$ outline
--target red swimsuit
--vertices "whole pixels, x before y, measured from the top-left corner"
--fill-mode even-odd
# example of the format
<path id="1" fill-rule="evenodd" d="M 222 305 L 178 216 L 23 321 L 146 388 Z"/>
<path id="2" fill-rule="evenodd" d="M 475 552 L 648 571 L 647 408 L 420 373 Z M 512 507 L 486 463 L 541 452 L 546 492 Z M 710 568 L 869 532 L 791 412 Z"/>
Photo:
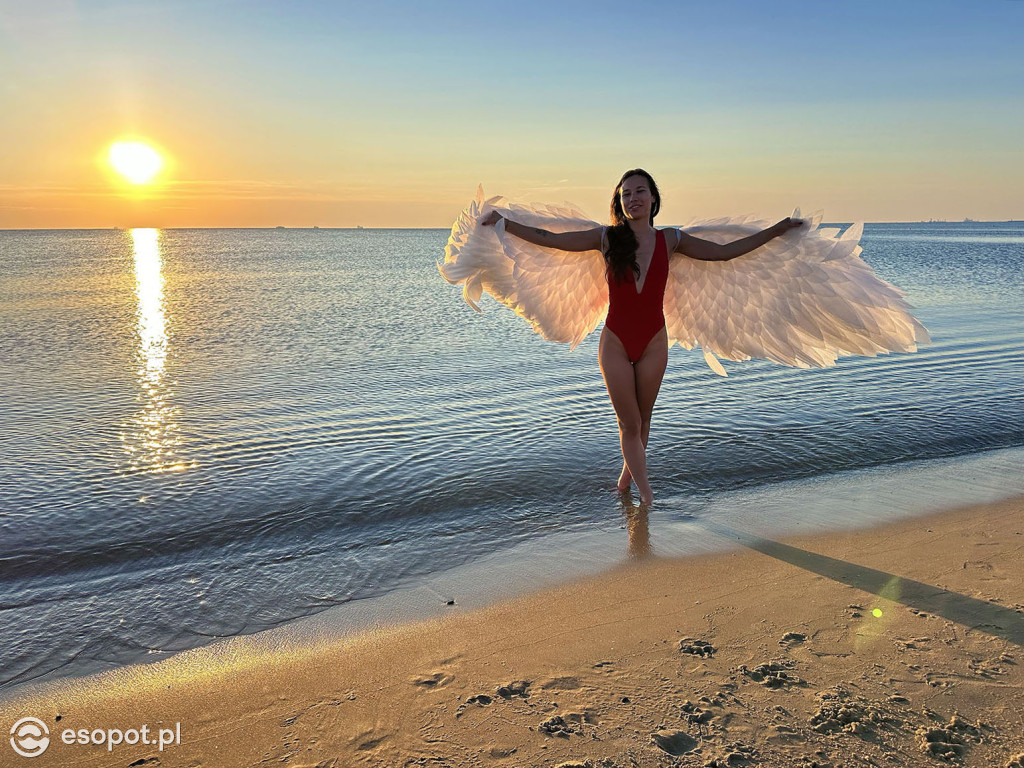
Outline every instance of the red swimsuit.
<path id="1" fill-rule="evenodd" d="M 631 270 L 628 280 L 618 281 L 609 272 L 609 309 L 605 324 L 623 344 L 631 363 L 636 363 L 650 342 L 665 326 L 663 304 L 668 272 L 668 254 L 663 230 L 658 230 L 656 234 L 656 246 L 641 291 L 636 290 L 635 277 Z"/>

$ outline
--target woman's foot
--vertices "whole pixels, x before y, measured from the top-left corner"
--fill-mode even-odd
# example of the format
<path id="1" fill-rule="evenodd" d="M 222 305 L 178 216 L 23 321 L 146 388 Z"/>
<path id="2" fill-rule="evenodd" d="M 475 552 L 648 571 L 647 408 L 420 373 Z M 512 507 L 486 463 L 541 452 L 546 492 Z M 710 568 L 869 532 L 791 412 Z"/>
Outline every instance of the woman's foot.
<path id="1" fill-rule="evenodd" d="M 649 482 L 645 478 L 643 482 L 636 482 L 638 492 L 640 496 L 642 506 L 647 506 L 653 503 L 654 498 L 652 489 Z"/>
<path id="2" fill-rule="evenodd" d="M 629 492 L 633 481 L 632 475 L 624 462 L 620 476 L 617 483 L 617 489 L 620 494 Z M 648 505 L 653 503 L 653 492 L 648 483 L 645 483 L 646 488 L 642 488 L 638 482 L 637 487 L 641 500 L 641 504 Z"/>
<path id="3" fill-rule="evenodd" d="M 619 492 L 624 492 L 630 489 L 632 481 L 632 477 L 625 463 L 624 464 L 617 483 L 617 488 Z"/>

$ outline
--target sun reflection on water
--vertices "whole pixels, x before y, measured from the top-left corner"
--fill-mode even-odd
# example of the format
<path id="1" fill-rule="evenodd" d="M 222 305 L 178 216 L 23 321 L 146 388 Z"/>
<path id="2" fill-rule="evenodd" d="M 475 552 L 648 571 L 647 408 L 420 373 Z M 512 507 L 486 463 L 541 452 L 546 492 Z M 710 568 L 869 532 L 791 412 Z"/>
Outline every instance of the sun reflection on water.
<path id="1" fill-rule="evenodd" d="M 159 472 L 182 471 L 191 466 L 180 457 L 181 440 L 177 425 L 178 409 L 172 402 L 172 393 L 166 377 L 168 346 L 167 321 L 164 308 L 164 279 L 162 270 L 161 233 L 156 228 L 130 230 L 134 266 L 135 290 L 137 302 L 136 324 L 137 346 L 135 353 L 139 388 L 137 396 L 141 408 L 125 426 L 122 439 L 128 457 L 130 469 L 134 471 Z"/>

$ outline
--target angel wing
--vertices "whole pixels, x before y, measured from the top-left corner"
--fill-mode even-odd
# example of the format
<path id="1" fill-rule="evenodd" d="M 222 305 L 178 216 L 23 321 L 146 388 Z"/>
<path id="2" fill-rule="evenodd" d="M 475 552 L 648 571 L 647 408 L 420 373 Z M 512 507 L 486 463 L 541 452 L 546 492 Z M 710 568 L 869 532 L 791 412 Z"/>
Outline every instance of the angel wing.
<path id="1" fill-rule="evenodd" d="M 727 375 L 718 358 L 740 361 L 758 357 L 800 368 L 832 366 L 840 356 L 916 351 L 916 343 L 929 341 L 927 331 L 911 314 L 900 290 L 879 278 L 859 256 L 862 224 L 855 224 L 839 237 L 839 229 L 819 229 L 820 214 L 816 214 L 808 223 L 737 259 L 711 262 L 672 255 L 664 305 L 669 340 L 690 350 L 699 345 L 710 368 L 722 376 Z M 577 253 L 542 248 L 505 234 L 502 220 L 495 228 L 478 226 L 478 220 L 495 209 L 520 223 L 559 232 L 588 229 L 598 226 L 572 205 L 554 206 L 511 203 L 501 196 L 485 200 L 480 187 L 473 203 L 455 220 L 439 271 L 452 284 L 463 284 L 464 299 L 477 311 L 484 291 L 525 317 L 545 339 L 578 345 L 607 314 L 608 296 L 603 255 L 597 251 Z M 720 244 L 766 229 L 771 223 L 748 216 L 701 221 L 685 228 L 688 233 Z"/>
<path id="2" fill-rule="evenodd" d="M 757 357 L 800 368 L 832 366 L 840 356 L 916 351 L 917 343 L 930 341 L 926 328 L 913 316 L 901 290 L 879 278 L 859 256 L 863 224 L 854 224 L 839 237 L 839 229 L 819 229 L 820 213 L 809 219 L 808 226 L 790 231 L 742 257 L 720 262 L 673 257 L 664 305 L 670 344 L 677 342 L 689 350 L 700 344 L 709 367 L 724 377 L 726 373 L 718 358 L 739 361 Z M 747 217 L 706 221 L 684 229 L 689 234 L 721 244 L 762 230 L 771 224 Z"/>
<path id="3" fill-rule="evenodd" d="M 539 247 L 504 233 L 504 220 L 494 227 L 478 226 L 478 220 L 495 209 L 519 223 L 556 232 L 586 230 L 600 226 L 568 203 L 558 206 L 513 203 L 500 196 L 485 200 L 481 186 L 473 203 L 461 212 L 453 226 L 445 251 L 445 261 L 438 264 L 442 276 L 452 284 L 463 284 L 463 297 L 478 312 L 482 293 L 486 292 L 528 320 L 543 338 L 576 346 L 603 320 L 607 312 L 608 296 L 603 255 L 598 251 L 570 252 Z"/>

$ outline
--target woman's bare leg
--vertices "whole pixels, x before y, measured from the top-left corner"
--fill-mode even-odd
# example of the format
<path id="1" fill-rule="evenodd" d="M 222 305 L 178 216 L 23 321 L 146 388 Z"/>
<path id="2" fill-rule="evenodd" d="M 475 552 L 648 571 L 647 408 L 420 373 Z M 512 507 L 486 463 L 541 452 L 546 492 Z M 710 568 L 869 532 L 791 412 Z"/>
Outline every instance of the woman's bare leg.
<path id="1" fill-rule="evenodd" d="M 667 365 L 667 332 L 663 330 L 650 342 L 641 357 L 634 366 L 637 401 L 641 416 L 641 438 L 645 452 L 648 444 L 653 409 Z M 629 488 L 632 478 L 628 465 L 624 462 L 618 482 L 618 490 L 623 491 Z"/>
<path id="2" fill-rule="evenodd" d="M 603 376 L 617 417 L 620 433 L 620 443 L 625 463 L 644 503 L 650 503 L 653 499 L 653 494 L 647 478 L 645 448 L 643 440 L 643 419 L 638 394 L 651 401 L 647 409 L 647 422 L 664 371 L 665 363 L 661 364 L 652 395 L 652 378 L 656 372 L 659 345 L 649 346 L 635 366 L 631 364 L 620 340 L 610 331 L 606 329 L 602 331 L 599 351 L 599 359 Z M 661 357 L 667 360 L 667 348 L 661 351 Z"/>
<path id="3" fill-rule="evenodd" d="M 617 484 L 617 488 L 620 492 L 624 492 L 630 488 L 632 481 L 632 477 L 627 465 L 624 461 L 620 475 Z M 641 431 L 641 437 L 645 451 L 647 447 L 648 443 L 650 422 L 648 421 L 643 423 Z"/>

